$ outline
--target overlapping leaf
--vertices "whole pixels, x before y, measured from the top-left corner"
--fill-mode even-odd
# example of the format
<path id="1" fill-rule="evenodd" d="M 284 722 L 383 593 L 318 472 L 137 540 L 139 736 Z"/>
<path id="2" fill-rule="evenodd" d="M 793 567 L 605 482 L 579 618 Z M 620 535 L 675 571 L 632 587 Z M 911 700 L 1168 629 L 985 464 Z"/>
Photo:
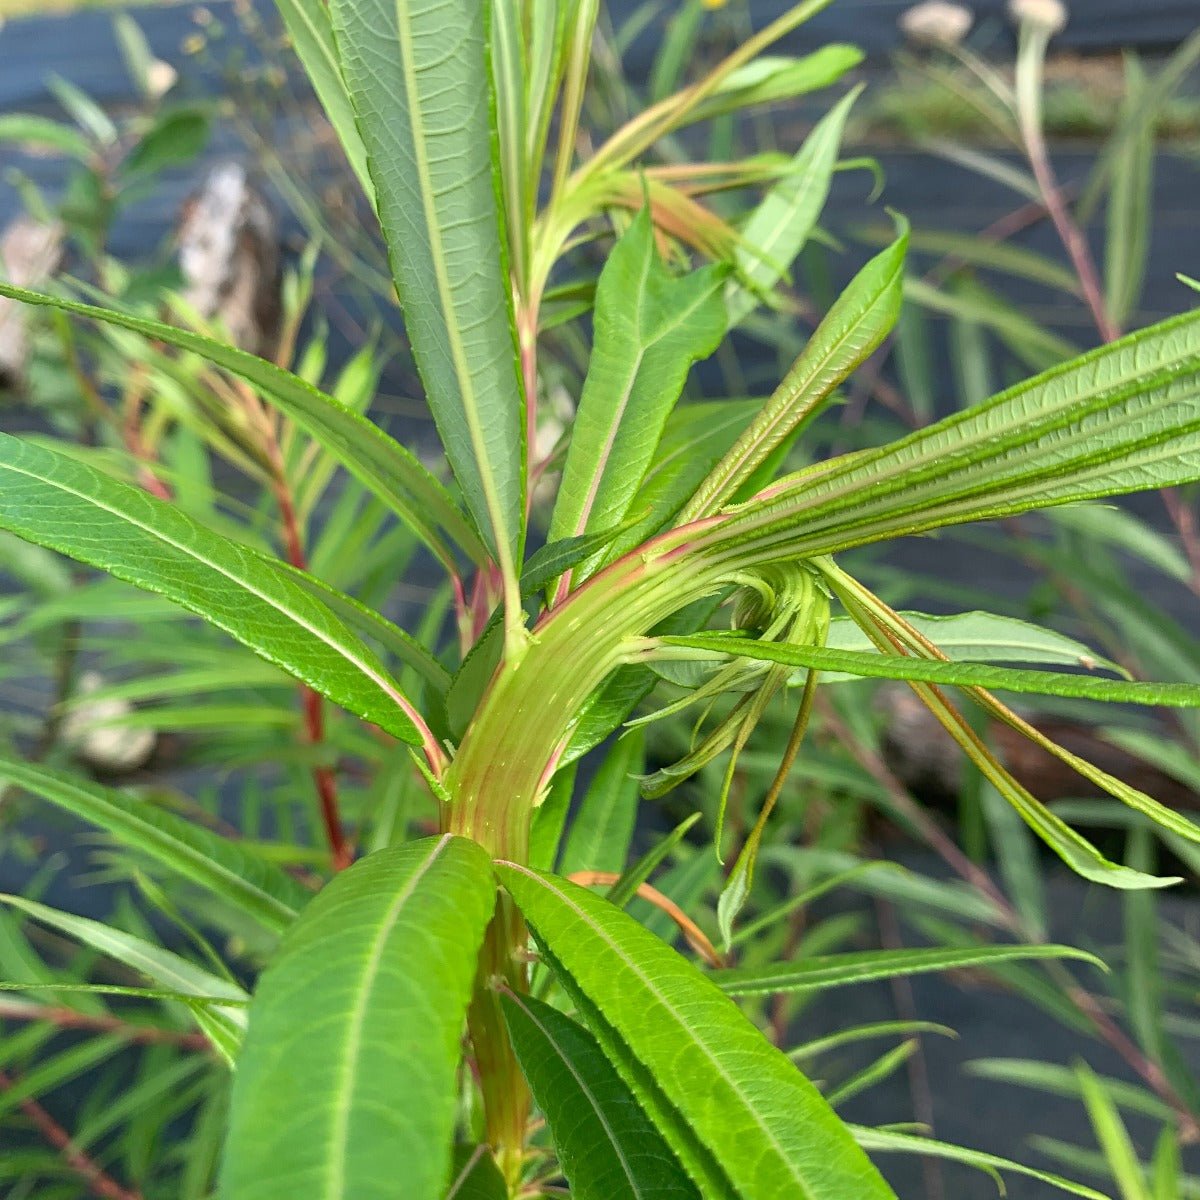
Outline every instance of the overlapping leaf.
<path id="1" fill-rule="evenodd" d="M 893 1195 L 817 1091 L 698 970 L 615 906 L 562 880 L 508 864 L 498 870 L 559 977 L 581 1009 L 595 1035 L 657 1127 L 706 1195 L 757 1200 L 845 1200 L 885 1200 Z"/>
<path id="2" fill-rule="evenodd" d="M 343 75 L 358 117 L 394 277 L 429 406 L 469 508 L 504 573 L 514 579 L 523 538 L 525 479 L 524 410 L 492 162 L 491 78 L 485 50 L 485 4 L 469 0 L 334 0 L 331 9 Z"/>
<path id="3" fill-rule="evenodd" d="M 302 1196 L 317 1200 L 394 1200 L 398 1180 L 411 1200 L 440 1200 L 447 1183 L 456 1104 L 454 1083 L 463 1023 L 476 970 L 476 957 L 496 896 L 487 855 L 477 844 L 446 835 L 375 853 L 337 876 L 308 907 L 259 981 L 235 1081 L 221 1192 L 223 1200 L 273 1200 Z"/>
<path id="4" fill-rule="evenodd" d="M 418 716 L 370 652 L 329 610 L 258 554 L 212 533 L 174 507 L 54 451 L 0 434 L 0 526 L 167 598 L 200 616 L 322 694 L 413 745 L 422 742 Z"/>

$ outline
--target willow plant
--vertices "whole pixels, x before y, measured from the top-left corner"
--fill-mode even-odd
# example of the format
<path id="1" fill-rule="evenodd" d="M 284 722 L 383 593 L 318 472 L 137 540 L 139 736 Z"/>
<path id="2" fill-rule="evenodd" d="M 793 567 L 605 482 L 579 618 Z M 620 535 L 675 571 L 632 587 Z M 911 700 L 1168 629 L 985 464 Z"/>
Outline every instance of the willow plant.
<path id="1" fill-rule="evenodd" d="M 1034 832 L 1080 875 L 1121 889 L 1171 883 L 1110 861 L 1012 779 L 942 689 L 949 685 L 1175 835 L 1200 842 L 1191 822 L 1045 739 L 990 689 L 1182 706 L 1200 704 L 1200 687 L 956 661 L 844 570 L 835 556 L 854 547 L 1047 506 L 1200 480 L 1200 311 L 1192 311 L 1091 352 L 893 444 L 780 475 L 795 439 L 889 334 L 900 310 L 907 232 L 858 272 L 767 403 L 715 429 L 673 413 L 689 369 L 771 292 L 821 213 L 852 94 L 834 106 L 793 159 L 691 164 L 674 136 L 688 124 L 830 83 L 857 59 L 844 47 L 798 59 L 759 56 L 829 1 L 799 4 L 695 83 L 645 110 L 580 159 L 580 120 L 598 0 L 331 0 L 280 0 L 284 19 L 382 227 L 415 358 L 454 479 L 447 485 L 382 429 L 279 366 L 146 317 L 4 287 L 3 294 L 122 328 L 209 359 L 316 441 L 418 535 L 452 580 L 461 651 L 455 664 L 308 573 L 212 530 L 174 506 L 37 441 L 0 437 L 0 527 L 175 601 L 409 749 L 439 804 L 441 834 L 380 850 L 335 873 L 315 898 L 234 841 L 43 767 L 6 760 L 4 776 L 124 838 L 240 909 L 280 943 L 253 991 L 163 954 L 133 958 L 166 998 L 183 999 L 235 1072 L 221 1186 L 224 1198 L 529 1196 L 565 1176 L 574 1196 L 866 1199 L 893 1195 L 866 1152 L 911 1147 L 903 1131 L 854 1129 L 739 1009 L 735 997 L 804 988 L 804 964 L 700 969 L 622 911 L 646 870 L 601 896 L 544 868 L 565 815 L 555 776 L 626 723 L 661 674 L 690 681 L 690 702 L 736 697 L 687 757 L 646 781 L 659 793 L 727 750 L 733 760 L 774 693 L 802 685 L 798 719 L 758 822 L 734 862 L 720 909 L 727 939 L 749 887 L 764 823 L 802 738 L 818 681 L 849 676 L 904 679 Z M 592 355 L 567 446 L 553 461 L 534 455 L 541 334 L 572 311 L 594 306 Z M 564 256 L 612 228 L 619 233 L 592 293 L 555 275 Z M 529 554 L 532 483 L 562 464 L 546 545 Z M 735 225 L 704 205 L 707 192 L 768 183 L 763 203 Z M 832 643 L 832 614 L 839 609 L 868 639 L 854 648 Z M 535 1103 L 553 1135 L 556 1167 L 533 1140 Z M 999 947 L 1008 956 L 1082 956 L 1064 947 Z M 388 664 L 397 659 L 420 684 L 406 695 Z"/>

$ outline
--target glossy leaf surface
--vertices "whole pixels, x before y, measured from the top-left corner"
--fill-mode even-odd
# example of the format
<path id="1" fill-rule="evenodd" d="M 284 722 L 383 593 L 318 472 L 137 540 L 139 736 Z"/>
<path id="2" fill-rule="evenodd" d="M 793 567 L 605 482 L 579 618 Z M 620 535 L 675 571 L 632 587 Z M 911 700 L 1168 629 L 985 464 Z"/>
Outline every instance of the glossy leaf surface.
<path id="1" fill-rule="evenodd" d="M 0 434 L 0 526 L 167 598 L 200 616 L 323 695 L 408 742 L 418 744 L 422 738 L 409 713 L 416 714 L 372 654 L 329 610 L 258 554 L 208 531 L 177 508 L 61 454 Z"/>

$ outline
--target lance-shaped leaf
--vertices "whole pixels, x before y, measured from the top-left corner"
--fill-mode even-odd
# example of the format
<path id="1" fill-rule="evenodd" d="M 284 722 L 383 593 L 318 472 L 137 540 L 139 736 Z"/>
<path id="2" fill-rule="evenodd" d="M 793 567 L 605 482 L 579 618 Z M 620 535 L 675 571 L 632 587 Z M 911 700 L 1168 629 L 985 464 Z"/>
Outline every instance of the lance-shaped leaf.
<path id="1" fill-rule="evenodd" d="M 415 1200 L 441 1200 L 447 1184 L 456 1107 L 455 1081 L 463 1025 L 483 935 L 494 906 L 495 887 L 486 853 L 475 843 L 446 835 L 376 852 L 338 875 L 310 904 L 259 981 L 235 1081 L 221 1192 L 223 1200 L 272 1200 L 302 1196 L 316 1200 L 393 1200 L 400 1180 L 404 1195 Z"/>
<path id="2" fill-rule="evenodd" d="M 1129 679 L 1128 672 L 1081 641 L 1016 618 L 977 610 L 960 614 L 932 615 L 908 611 L 896 615 L 939 648 L 950 662 L 1028 663 L 1104 669 Z M 655 673 L 669 682 L 694 689 L 723 668 L 723 660 L 670 658 L 650 663 Z M 825 646 L 832 650 L 864 651 L 874 649 L 874 644 L 852 619 L 842 616 L 832 618 Z M 822 684 L 856 678 L 853 674 L 826 670 L 822 674 Z M 758 686 L 758 677 L 752 673 L 736 689 L 743 690 Z M 803 682 L 804 670 L 792 677 L 791 683 Z"/>
<path id="3" fill-rule="evenodd" d="M 553 1136 L 560 1163 L 576 1200 L 699 1200 L 699 1193 L 588 1030 L 562 1013 L 530 996 L 506 995 L 502 998 L 505 1018 L 518 1060 Z"/>
<path id="4" fill-rule="evenodd" d="M 478 537 L 446 490 L 411 453 L 372 422 L 295 375 L 267 361 L 216 340 L 154 320 L 0 284 L 0 294 L 30 304 L 50 307 L 125 329 L 195 354 L 251 383 L 262 398 L 272 404 L 313 437 L 369 491 L 395 512 L 450 569 L 454 570 L 454 561 L 446 542 L 446 536 L 479 563 L 488 557 Z"/>
<path id="5" fill-rule="evenodd" d="M 925 1137 L 884 1128 L 874 1129 L 852 1125 L 851 1130 L 859 1144 L 875 1153 L 898 1152 L 962 1163 L 976 1168 L 998 1180 L 1000 1172 L 1010 1172 L 1045 1183 L 1063 1192 L 1089 1200 L 1111 1200 L 1108 1196 L 1093 1189 L 1048 1172 L 1042 1171 L 998 1156 Z"/>
<path id="6" fill-rule="evenodd" d="M 418 715 L 364 644 L 328 609 L 258 554 L 211 532 L 173 506 L 54 451 L 0 433 L 0 527 L 169 599 L 208 621 L 330 699 L 413 745 L 429 740 Z"/>
<path id="7" fill-rule="evenodd" d="M 515 584 L 514 561 L 519 558 L 523 532 L 525 475 L 524 412 L 500 219 L 493 180 L 490 76 L 485 47 L 485 4 L 470 0 L 335 0 L 331 7 L 344 78 L 358 115 L 392 269 L 417 365 L 447 454 L 469 508 L 504 573 Z"/>
<path id="8" fill-rule="evenodd" d="M 1083 961 L 1104 969 L 1104 964 L 1091 953 L 1062 945 L 992 945 L 988 946 L 918 948 L 912 949 L 854 952 L 837 955 L 808 957 L 795 962 L 775 964 L 764 967 L 731 968 L 713 972 L 710 976 L 727 994 L 740 996 L 813 991 L 891 978 L 1025 960 L 1072 959 Z"/>
<path id="9" fill-rule="evenodd" d="M 685 124 L 691 124 L 758 105 L 780 102 L 831 85 L 863 61 L 863 53 L 856 46 L 832 43 L 802 57 L 761 55 L 727 77 L 716 91 L 687 114 Z"/>
<path id="10" fill-rule="evenodd" d="M 640 485 L 692 364 L 714 352 L 725 331 L 724 309 L 719 290 L 725 274 L 721 267 L 707 267 L 680 278 L 673 277 L 658 256 L 649 210 L 643 208 L 613 250 L 601 274 L 596 295 L 594 347 L 580 401 L 549 533 L 552 542 L 619 526 Z M 594 558 L 574 569 L 573 578 L 585 579 Z"/>
<path id="11" fill-rule="evenodd" d="M 174 993 L 189 1007 L 196 1022 L 227 1062 L 232 1063 L 238 1049 L 246 1023 L 245 1003 L 249 997 L 239 985 L 205 970 L 183 957 L 136 936 L 94 920 L 61 911 L 18 896 L 0 895 L 0 902 L 23 912 L 39 922 L 68 936 L 135 971 Z M 196 998 L 215 1003 L 194 1003 Z"/>
<path id="12" fill-rule="evenodd" d="M 1186 817 L 1126 783 L 1108 774 L 1058 744 L 999 701 L 985 687 L 970 685 L 966 693 L 990 715 L 1003 722 L 1130 807 L 1148 817 L 1158 825 L 1191 842 L 1200 842 L 1200 827 Z M 906 654 L 921 660 L 945 661 L 940 649 L 869 591 L 831 562 L 826 568 L 826 576 L 841 593 L 867 633 L 886 654 Z"/>
<path id="13" fill-rule="evenodd" d="M 899 680 L 913 680 L 950 686 L 977 686 L 1023 693 L 1072 697 L 1112 702 L 1182 707 L 1200 707 L 1200 684 L 1139 682 L 1100 678 L 1090 675 L 1007 668 L 968 662 L 959 662 L 765 641 L 719 633 L 705 633 L 692 636 L 665 637 L 661 641 L 666 645 L 855 676 Z"/>
<path id="14" fill-rule="evenodd" d="M 337 58 L 333 30 L 328 10 L 322 0 L 276 0 L 276 5 L 295 50 L 368 200 L 374 205 L 375 201 L 373 186 L 368 172 L 366 152 L 356 123 L 354 110 L 348 95 Z"/>
<path id="15" fill-rule="evenodd" d="M 729 283 L 726 298 L 728 327 L 739 324 L 788 272 L 809 238 L 826 203 L 846 121 L 861 86 L 842 98 L 815 126 L 780 179 L 769 190 L 742 230 L 742 247 L 737 251 L 738 279 Z M 750 64 L 726 81 L 732 86 L 745 71 L 763 68 L 761 63 Z M 708 100 L 710 105 L 721 100 L 721 92 Z"/>
<path id="16" fill-rule="evenodd" d="M 154 858 L 174 873 L 208 890 L 275 932 L 283 932 L 310 897 L 310 893 L 290 876 L 238 844 L 160 808 L 149 801 L 86 782 L 70 774 L 0 755 L 0 778 L 40 796 L 65 811 L 108 832 L 123 843 Z"/>
<path id="17" fill-rule="evenodd" d="M 732 546 L 751 559 L 819 555 L 886 538 L 1083 499 L 1185 483 L 1200 477 L 1200 310 L 1194 310 L 1058 366 L 983 403 L 878 450 L 825 465 L 825 469 L 785 479 L 739 509 L 721 527 L 697 540 Z"/>
<path id="18" fill-rule="evenodd" d="M 756 1200 L 892 1200 L 890 1190 L 818 1092 L 709 979 L 634 920 L 607 901 L 565 881 L 507 863 L 498 870 L 555 971 L 581 1009 L 600 1044 L 705 1195 Z"/>
<path id="19" fill-rule="evenodd" d="M 772 453 L 820 412 L 838 387 L 882 342 L 894 325 L 900 311 L 907 236 L 905 231 L 897 241 L 866 264 L 837 300 L 765 407 L 708 475 L 680 514 L 680 522 L 706 517 L 724 506 Z"/>

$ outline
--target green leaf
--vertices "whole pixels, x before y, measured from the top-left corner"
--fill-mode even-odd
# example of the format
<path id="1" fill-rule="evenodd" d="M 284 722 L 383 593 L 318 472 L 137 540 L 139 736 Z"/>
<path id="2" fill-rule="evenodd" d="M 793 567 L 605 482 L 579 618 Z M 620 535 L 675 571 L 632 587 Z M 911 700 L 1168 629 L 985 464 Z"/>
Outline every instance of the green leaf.
<path id="1" fill-rule="evenodd" d="M 1152 1165 L 1152 1200 L 1177 1200 L 1182 1194 L 1182 1167 L 1179 1143 L 1175 1130 L 1169 1125 L 1163 1129 L 1156 1145 Z"/>
<path id="2" fill-rule="evenodd" d="M 502 995 L 505 1018 L 516 1055 L 538 1105 L 546 1117 L 562 1169 L 577 1200 L 700 1200 L 698 1192 L 589 1032 L 557 1010 L 528 996 Z"/>
<path id="3" fill-rule="evenodd" d="M 680 523 L 711 515 L 724 506 L 778 446 L 812 420 L 826 405 L 837 387 L 877 348 L 890 331 L 899 314 L 907 238 L 905 229 L 895 243 L 865 265 L 835 302 L 765 407 L 703 482 L 680 514 Z"/>
<path id="4" fill-rule="evenodd" d="M 761 295 L 770 295 L 780 279 L 785 277 L 811 234 L 826 202 L 849 110 L 862 90 L 860 86 L 841 99 L 813 128 L 781 179 L 774 184 L 741 230 L 743 246 L 737 251 L 738 279 L 730 283 L 726 295 L 728 328 L 736 326 L 755 308 Z M 753 68 L 751 64 L 730 76 L 725 85 L 738 78 L 740 73 Z M 715 103 L 720 96 L 719 92 L 708 103 Z"/>
<path id="5" fill-rule="evenodd" d="M 830 44 L 802 57 L 760 55 L 725 78 L 717 90 L 693 109 L 677 128 L 754 106 L 785 101 L 833 84 L 862 62 L 864 55 L 857 47 L 843 44 Z"/>
<path id="6" fill-rule="evenodd" d="M 605 558 L 607 564 L 658 533 L 679 511 L 764 405 L 761 400 L 727 400 L 680 404 L 669 416 L 654 457 L 629 508 L 633 524 L 617 535 Z"/>
<path id="7" fill-rule="evenodd" d="M 971 1060 L 963 1065 L 967 1073 L 986 1080 L 1037 1089 L 1055 1095 L 1078 1100 L 1082 1093 L 1078 1074 L 1069 1068 L 1036 1060 L 997 1058 Z M 1143 1087 L 1108 1077 L 1096 1077 L 1095 1081 L 1118 1107 L 1165 1122 L 1173 1121 L 1173 1113 L 1169 1106 Z"/>
<path id="8" fill-rule="evenodd" d="M 828 1092 L 827 1097 L 832 1107 L 839 1108 L 850 1100 L 887 1079 L 912 1058 L 921 1043 L 916 1039 L 909 1039 L 886 1051 L 875 1060 Z"/>
<path id="9" fill-rule="evenodd" d="M 367 155 L 357 124 L 355 112 L 346 88 L 338 61 L 333 29 L 328 9 L 322 0 L 276 0 L 276 4 L 294 48 L 341 143 L 350 164 L 365 194 L 374 207 L 375 193 L 367 167 Z"/>
<path id="10" fill-rule="evenodd" d="M 553 871 L 558 855 L 563 831 L 571 803 L 576 775 L 577 763 L 572 763 L 556 772 L 544 799 L 534 812 L 529 837 L 529 863 L 537 869 Z"/>
<path id="11" fill-rule="evenodd" d="M 460 1146 L 455 1148 L 450 1186 L 443 1200 L 509 1200 L 508 1186 L 487 1146 Z"/>
<path id="12" fill-rule="evenodd" d="M 1145 74 L 1135 56 L 1128 54 L 1125 59 L 1126 89 L 1120 120 L 1126 135 L 1119 168 L 1112 172 L 1107 204 L 1105 245 L 1104 302 L 1107 314 L 1118 327 L 1129 319 L 1141 297 L 1150 247 L 1156 150 L 1155 121 L 1135 119 L 1146 88 Z"/>
<path id="13" fill-rule="evenodd" d="M 1075 1065 L 1082 1097 L 1098 1141 L 1120 1190 L 1122 1200 L 1150 1200 L 1140 1163 L 1127 1130 L 1113 1101 L 1087 1066 L 1081 1062 Z"/>
<path id="14" fill-rule="evenodd" d="M 463 1023 L 476 969 L 476 957 L 494 905 L 495 890 L 486 853 L 475 843 L 447 835 L 380 851 L 342 872 L 315 898 L 286 936 L 278 954 L 259 980 L 235 1080 L 221 1191 L 223 1200 L 306 1197 L 312 1200 L 395 1198 L 398 1179 L 411 1200 L 440 1200 L 446 1185 L 456 1107 L 455 1082 Z"/>
<path id="15" fill-rule="evenodd" d="M 951 261 L 987 269 L 1048 286 L 1072 295 L 1078 294 L 1079 284 L 1074 272 L 1049 257 L 1005 241 L 992 241 L 972 235 L 942 230 L 914 230 L 911 235 L 911 250 Z M 892 238 L 891 230 L 883 225 L 858 231 L 859 235 L 871 245 L 886 245 Z"/>
<path id="16" fill-rule="evenodd" d="M 639 779 L 644 757 L 644 733 L 634 731 L 618 739 L 613 745 L 584 796 L 568 833 L 561 860 L 560 873 L 566 876 L 583 869 L 619 873 L 624 869 L 635 825 L 639 791 Z"/>
<path id="17" fill-rule="evenodd" d="M 215 535 L 171 505 L 53 451 L 0 434 L 0 526 L 167 598 L 205 619 L 328 698 L 411 744 L 421 743 L 420 718 L 379 665 L 370 651 L 327 609 L 255 553 Z"/>
<path id="18" fill-rule="evenodd" d="M 953 662 L 1017 662 L 1081 666 L 1092 670 L 1098 667 L 1129 677 L 1125 670 L 1081 641 L 1017 618 L 978 610 L 950 615 L 934 615 L 912 612 L 901 613 L 908 623 L 937 646 Z M 851 618 L 835 617 L 831 622 L 827 645 L 833 649 L 856 651 L 872 648 L 872 642 Z"/>
<path id="19" fill-rule="evenodd" d="M 0 902 L 22 911 L 41 923 L 57 930 L 145 976 L 166 989 L 212 1001 L 232 1001 L 210 1005 L 188 1004 L 196 1022 L 228 1062 L 232 1063 L 246 1025 L 246 1013 L 239 1006 L 248 999 L 246 992 L 235 983 L 213 974 L 182 957 L 133 935 L 96 921 L 60 911 L 21 897 L 0 894 Z"/>
<path id="20" fill-rule="evenodd" d="M 967 662 L 955 662 L 885 654 L 761 641 L 729 634 L 706 633 L 689 636 L 662 637 L 662 644 L 743 658 L 863 677 L 919 681 L 949 686 L 975 686 L 1024 693 L 1073 697 L 1120 703 L 1136 703 L 1174 707 L 1200 707 L 1200 684 L 1160 683 L 1102 679 L 1087 675 L 1014 669 Z"/>
<path id="21" fill-rule="evenodd" d="M 1193 575 L 1186 557 L 1175 544 L 1145 521 L 1123 508 L 1097 503 L 1068 504 L 1049 510 L 1046 515 L 1054 525 L 1137 557 L 1182 583 L 1188 583 Z"/>
<path id="22" fill-rule="evenodd" d="M 443 531 L 478 563 L 486 560 L 486 552 L 453 500 L 415 456 L 370 421 L 293 374 L 262 359 L 206 337 L 156 321 L 0 284 L 0 294 L 30 304 L 47 306 L 129 330 L 198 355 L 248 381 L 267 400 L 308 433 L 372 493 L 394 511 L 451 570 L 455 565 L 439 531 Z"/>
<path id="23" fill-rule="evenodd" d="M 698 812 L 684 819 L 667 835 L 659 840 L 647 853 L 621 873 L 620 877 L 607 892 L 607 899 L 618 907 L 625 907 L 636 895 L 640 887 L 679 845 L 690 830 L 701 818 L 703 814 Z"/>
<path id="24" fill-rule="evenodd" d="M 76 129 L 40 115 L 16 112 L 0 113 L 0 142 L 15 142 L 21 145 L 56 151 L 86 162 L 94 155 L 94 146 Z"/>
<path id="25" fill-rule="evenodd" d="M 123 843 L 154 858 L 176 874 L 207 889 L 275 932 L 283 932 L 310 897 L 308 892 L 296 880 L 235 843 L 155 806 L 152 802 L 82 781 L 66 773 L 0 755 L 0 777 L 40 796 L 64 810 L 107 831 Z"/>
<path id="26" fill-rule="evenodd" d="M 1105 1195 L 1091 1188 L 1033 1168 L 990 1154 L 926 1138 L 886 1129 L 875 1129 L 853 1126 L 853 1132 L 860 1145 L 869 1150 L 879 1152 L 898 1152 L 943 1159 L 972 1166 L 994 1176 L 997 1171 L 1007 1171 L 1046 1183 L 1064 1192 L 1090 1200 L 1110 1200 Z"/>
<path id="27" fill-rule="evenodd" d="M 1088 952 L 1060 945 L 991 945 L 963 947 L 944 947 L 854 952 L 831 956 L 814 956 L 795 963 L 774 964 L 764 967 L 729 968 L 710 973 L 709 977 L 729 995 L 756 995 L 812 991 L 881 979 L 1033 959 L 1074 959 L 1104 968 L 1102 961 Z"/>
<path id="28" fill-rule="evenodd" d="M 202 152 L 209 141 L 210 127 L 208 119 L 202 111 L 192 108 L 181 108 L 163 114 L 133 147 L 121 164 L 121 172 L 125 175 L 149 175 L 171 167 L 190 162 Z"/>
<path id="29" fill-rule="evenodd" d="M 725 331 L 724 305 L 719 291 L 725 275 L 721 267 L 706 267 L 681 278 L 673 277 L 659 257 L 649 210 L 644 207 L 614 248 L 600 276 L 596 294 L 594 343 L 548 536 L 554 541 L 609 529 L 621 523 L 645 475 L 691 365 L 715 351 Z M 571 573 L 577 583 L 588 575 L 594 560 Z"/>
<path id="30" fill-rule="evenodd" d="M 884 447 L 828 464 L 822 471 L 788 477 L 696 541 L 740 546 L 743 554 L 774 558 L 827 554 L 872 541 L 917 533 L 951 524 L 1016 514 L 1035 508 L 1191 481 L 1200 475 L 1200 309 L 1117 341 L 1027 381 L 983 403 Z"/>
<path id="31" fill-rule="evenodd" d="M 893 1195 L 814 1087 L 796 1069 L 702 973 L 611 903 L 561 880 L 507 863 L 497 868 L 559 978 L 583 1009 L 592 1030 L 659 1130 L 707 1196 L 753 1200 L 846 1200 L 882 1200 Z"/>
<path id="32" fill-rule="evenodd" d="M 433 416 L 466 502 L 504 574 L 515 585 L 514 562 L 520 558 L 525 504 L 524 396 L 517 364 L 511 302 L 493 174 L 490 82 L 484 27 L 487 6 L 474 0 L 334 0 L 331 10 L 344 77 L 358 116 L 407 330 Z"/>

